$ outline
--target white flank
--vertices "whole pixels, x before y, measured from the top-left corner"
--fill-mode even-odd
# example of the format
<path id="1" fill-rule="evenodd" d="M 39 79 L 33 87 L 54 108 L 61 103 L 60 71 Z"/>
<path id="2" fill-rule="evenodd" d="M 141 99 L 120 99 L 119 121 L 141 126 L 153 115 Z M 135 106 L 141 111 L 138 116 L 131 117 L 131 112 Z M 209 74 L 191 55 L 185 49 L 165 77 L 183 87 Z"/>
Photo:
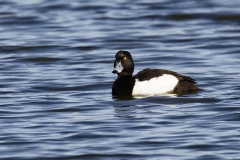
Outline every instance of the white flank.
<path id="1" fill-rule="evenodd" d="M 117 63 L 116 64 L 114 70 L 115 70 L 119 73 L 121 73 L 123 69 L 122 64 L 121 66 L 121 61 Z"/>
<path id="2" fill-rule="evenodd" d="M 152 95 L 163 94 L 173 90 L 176 85 L 177 85 L 178 81 L 178 80 L 175 76 L 167 74 L 163 74 L 162 76 L 150 79 L 149 81 L 140 81 L 137 79 L 135 80 L 135 84 L 132 93 L 134 95 Z"/>

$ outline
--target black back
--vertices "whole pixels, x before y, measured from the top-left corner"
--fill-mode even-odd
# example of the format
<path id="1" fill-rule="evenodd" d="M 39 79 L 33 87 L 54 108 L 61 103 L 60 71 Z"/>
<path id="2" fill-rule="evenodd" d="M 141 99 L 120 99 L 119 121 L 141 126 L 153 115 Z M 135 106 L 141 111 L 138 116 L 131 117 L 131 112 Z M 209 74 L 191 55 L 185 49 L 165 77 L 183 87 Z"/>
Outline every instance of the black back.
<path id="1" fill-rule="evenodd" d="M 152 69 L 146 68 L 148 69 L 145 69 L 137 73 L 134 77 L 135 78 L 139 80 L 140 81 L 150 80 L 152 78 L 158 77 L 163 75 L 164 74 L 169 74 L 174 76 L 180 81 L 187 81 L 191 82 L 195 84 L 196 83 L 194 79 L 190 77 L 183 75 L 177 73 L 169 70 L 159 69 Z"/>

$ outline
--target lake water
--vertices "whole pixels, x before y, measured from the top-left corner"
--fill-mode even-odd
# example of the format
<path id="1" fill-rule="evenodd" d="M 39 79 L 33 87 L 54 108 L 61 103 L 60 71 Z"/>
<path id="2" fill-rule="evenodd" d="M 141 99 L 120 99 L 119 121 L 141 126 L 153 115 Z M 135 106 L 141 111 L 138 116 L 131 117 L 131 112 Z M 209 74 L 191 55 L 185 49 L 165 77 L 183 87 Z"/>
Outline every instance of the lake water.
<path id="1" fill-rule="evenodd" d="M 98 1 L 72 0 L 68 1 L 52 0 L 0 0 L 0 7 L 0 159 L 92 159 L 149 159 L 153 160 L 162 159 L 197 159 L 240 159 L 240 68 L 240 1 L 218 0 L 199 1 L 195 0 L 178 1 L 174 0 L 144 0 L 134 1 L 120 0 L 116 1 L 104 0 Z M 111 94 L 112 83 L 116 79 L 116 75 L 112 74 L 114 58 L 117 51 L 122 49 L 131 52 L 135 62 L 135 74 L 145 68 L 160 68 L 172 70 L 190 76 L 195 79 L 202 90 L 194 94 L 189 94 L 181 96 L 154 96 L 127 100 L 114 98 Z"/>

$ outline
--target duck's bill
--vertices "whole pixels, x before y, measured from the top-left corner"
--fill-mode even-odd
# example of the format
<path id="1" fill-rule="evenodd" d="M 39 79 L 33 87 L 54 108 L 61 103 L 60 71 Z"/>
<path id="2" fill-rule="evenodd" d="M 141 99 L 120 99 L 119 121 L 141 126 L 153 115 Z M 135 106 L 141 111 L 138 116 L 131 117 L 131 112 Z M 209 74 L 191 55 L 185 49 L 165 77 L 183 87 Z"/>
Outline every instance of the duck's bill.
<path id="1" fill-rule="evenodd" d="M 113 74 L 117 74 L 118 72 L 115 70 L 112 71 Z"/>
<path id="2" fill-rule="evenodd" d="M 115 74 L 117 73 L 121 73 L 123 69 L 122 64 L 121 66 L 121 61 L 117 62 L 118 61 L 115 61 L 114 66 L 114 70 L 111 72 Z"/>

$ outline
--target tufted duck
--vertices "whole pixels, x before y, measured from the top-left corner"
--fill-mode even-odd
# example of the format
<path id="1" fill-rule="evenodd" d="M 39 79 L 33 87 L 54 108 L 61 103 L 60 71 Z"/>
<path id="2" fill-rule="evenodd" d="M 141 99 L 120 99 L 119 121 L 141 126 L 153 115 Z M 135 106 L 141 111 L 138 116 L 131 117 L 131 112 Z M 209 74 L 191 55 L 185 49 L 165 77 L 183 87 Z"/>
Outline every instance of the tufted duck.
<path id="1" fill-rule="evenodd" d="M 199 90 L 198 86 L 193 78 L 183 75 L 177 73 L 169 70 L 159 69 L 151 69 L 147 68 L 139 72 L 134 76 L 132 76 L 134 69 L 134 62 L 131 55 L 128 51 L 123 51 L 121 50 L 116 53 L 113 73 L 118 75 L 118 77 L 113 84 L 112 89 L 112 94 L 115 95 L 147 95 L 170 94 L 176 94 L 181 95 L 188 92 L 195 91 Z"/>

